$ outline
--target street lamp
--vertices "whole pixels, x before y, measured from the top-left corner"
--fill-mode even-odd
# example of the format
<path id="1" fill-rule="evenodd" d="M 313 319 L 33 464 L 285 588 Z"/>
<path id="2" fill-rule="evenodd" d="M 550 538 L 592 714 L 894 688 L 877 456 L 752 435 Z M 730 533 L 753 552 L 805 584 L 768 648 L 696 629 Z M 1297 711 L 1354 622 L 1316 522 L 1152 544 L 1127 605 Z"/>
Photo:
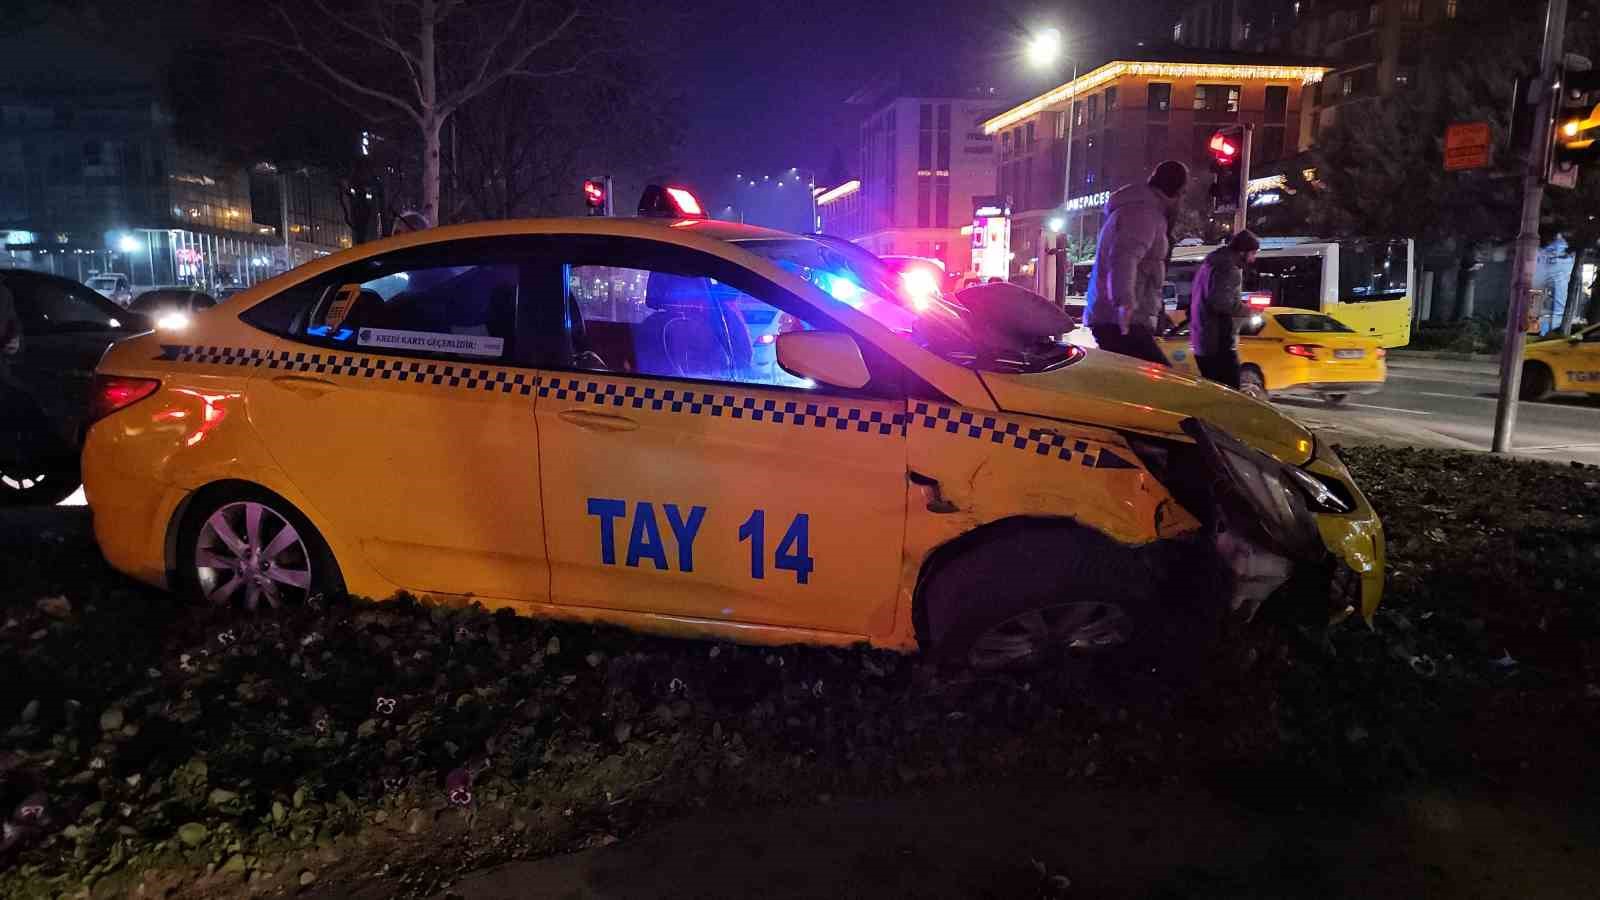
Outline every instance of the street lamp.
<path id="1" fill-rule="evenodd" d="M 1063 48 L 1064 41 L 1060 32 L 1054 28 L 1045 28 L 1033 34 L 1026 42 L 1024 53 L 1030 65 L 1035 68 L 1055 70 L 1064 55 Z M 1062 206 L 1067 207 L 1071 201 L 1073 141 L 1077 102 L 1075 91 L 1068 95 L 1066 113 L 1067 121 L 1062 193 Z M 1056 302 L 1064 302 L 1064 280 L 1062 276 L 1065 254 L 1061 254 L 1057 259 Z M 1065 224 L 1064 218 L 1056 217 L 1049 221 L 1049 231 L 1059 236 Z M 1078 63 L 1074 56 L 1071 60 L 1071 77 L 1069 84 L 1076 82 L 1078 75 Z"/>
<path id="2" fill-rule="evenodd" d="M 790 172 L 798 178 L 802 174 L 807 175 L 807 183 L 810 200 L 810 230 L 814 232 L 819 230 L 820 225 L 818 221 L 816 201 L 816 186 L 817 176 L 814 170 L 791 167 Z"/>

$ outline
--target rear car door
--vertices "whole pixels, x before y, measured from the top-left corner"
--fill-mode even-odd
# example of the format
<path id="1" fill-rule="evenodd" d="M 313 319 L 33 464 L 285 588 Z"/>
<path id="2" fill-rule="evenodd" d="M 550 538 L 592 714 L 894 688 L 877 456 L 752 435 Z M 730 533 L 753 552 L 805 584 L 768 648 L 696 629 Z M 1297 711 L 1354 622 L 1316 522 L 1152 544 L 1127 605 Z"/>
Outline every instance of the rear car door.
<path id="1" fill-rule="evenodd" d="M 15 301 L 23 332 L 18 353 L 12 360 L 13 376 L 26 388 L 67 446 L 78 446 L 95 367 L 110 344 L 135 332 L 134 318 L 84 285 L 54 276 L 32 273 L 7 273 L 5 283 Z"/>
<path id="2" fill-rule="evenodd" d="M 548 594 L 539 480 L 539 448 L 532 415 L 534 373 L 521 365 L 514 321 L 526 279 L 515 240 L 450 241 L 386 254 L 349 265 L 291 290 L 292 319 L 249 387 L 249 409 L 257 430 L 284 472 L 378 572 L 396 585 L 416 593 L 464 594 L 538 602 Z"/>
<path id="3" fill-rule="evenodd" d="M 798 627 L 852 635 L 886 632 L 893 623 L 905 517 L 906 453 L 904 393 L 893 365 L 867 355 L 873 380 L 860 391 L 841 391 L 792 376 L 775 363 L 777 335 L 795 329 L 837 329 L 820 312 L 777 286 L 722 258 L 664 242 L 639 239 L 571 237 L 551 240 L 560 276 L 535 302 L 565 314 L 576 335 L 574 364 L 541 371 L 537 412 L 554 603 L 744 625 Z"/>

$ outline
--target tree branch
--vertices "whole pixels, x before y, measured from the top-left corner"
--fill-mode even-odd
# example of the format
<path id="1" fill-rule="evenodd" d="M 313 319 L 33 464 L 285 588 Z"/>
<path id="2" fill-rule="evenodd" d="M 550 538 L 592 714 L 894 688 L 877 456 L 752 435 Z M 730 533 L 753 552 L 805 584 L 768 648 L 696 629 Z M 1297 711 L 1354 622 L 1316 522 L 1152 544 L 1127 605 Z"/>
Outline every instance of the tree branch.
<path id="1" fill-rule="evenodd" d="M 420 124 L 421 120 L 416 109 L 394 94 L 366 86 L 332 67 L 306 46 L 291 18 L 281 5 L 274 4 L 274 8 L 293 37 L 294 43 L 286 43 L 260 35 L 251 36 L 251 40 L 304 58 L 329 78 L 355 93 L 387 103 L 401 110 Z"/>
<path id="2" fill-rule="evenodd" d="M 486 74 L 489 63 L 497 54 L 515 28 L 509 28 L 482 59 L 477 76 L 446 102 L 439 105 L 447 112 L 472 99 L 500 80 L 517 72 L 530 60 L 535 53 L 557 40 L 579 17 L 579 12 L 575 7 L 553 29 L 540 39 L 531 43 L 518 52 L 508 64 L 495 72 Z M 519 18 L 528 0 L 522 0 L 515 15 Z"/>

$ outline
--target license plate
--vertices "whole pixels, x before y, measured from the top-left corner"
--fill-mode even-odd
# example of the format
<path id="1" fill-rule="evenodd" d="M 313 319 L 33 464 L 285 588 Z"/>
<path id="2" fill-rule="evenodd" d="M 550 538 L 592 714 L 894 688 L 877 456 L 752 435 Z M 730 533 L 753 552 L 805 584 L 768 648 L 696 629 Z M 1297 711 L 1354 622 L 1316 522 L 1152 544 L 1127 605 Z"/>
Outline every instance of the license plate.
<path id="1" fill-rule="evenodd" d="M 1335 358 L 1340 359 L 1359 359 L 1364 357 L 1365 351 L 1361 349 L 1340 349 L 1335 351 Z"/>

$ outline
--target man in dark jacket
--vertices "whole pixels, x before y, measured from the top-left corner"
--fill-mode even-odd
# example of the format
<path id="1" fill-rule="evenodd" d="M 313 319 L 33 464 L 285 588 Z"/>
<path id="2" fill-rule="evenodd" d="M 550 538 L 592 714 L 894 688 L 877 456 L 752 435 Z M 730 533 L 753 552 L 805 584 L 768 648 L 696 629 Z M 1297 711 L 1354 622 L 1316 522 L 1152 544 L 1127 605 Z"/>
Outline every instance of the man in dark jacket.
<path id="1" fill-rule="evenodd" d="M 1163 308 L 1162 294 L 1170 248 L 1169 226 L 1190 177 L 1186 165 L 1169 160 L 1156 167 L 1145 185 L 1130 185 L 1113 192 L 1107 203 L 1105 220 L 1098 237 L 1096 257 L 1086 297 L 1085 318 L 1099 348 L 1167 365 L 1167 361 L 1155 341 L 1157 322 Z"/>
<path id="2" fill-rule="evenodd" d="M 1225 245 L 1211 252 L 1196 272 L 1192 286 L 1190 310 L 1190 344 L 1201 376 L 1236 389 L 1240 388 L 1240 363 L 1238 353 L 1238 320 L 1249 316 L 1251 311 L 1241 298 L 1243 268 L 1253 262 L 1260 247 L 1260 240 L 1248 229 L 1237 234 Z"/>

